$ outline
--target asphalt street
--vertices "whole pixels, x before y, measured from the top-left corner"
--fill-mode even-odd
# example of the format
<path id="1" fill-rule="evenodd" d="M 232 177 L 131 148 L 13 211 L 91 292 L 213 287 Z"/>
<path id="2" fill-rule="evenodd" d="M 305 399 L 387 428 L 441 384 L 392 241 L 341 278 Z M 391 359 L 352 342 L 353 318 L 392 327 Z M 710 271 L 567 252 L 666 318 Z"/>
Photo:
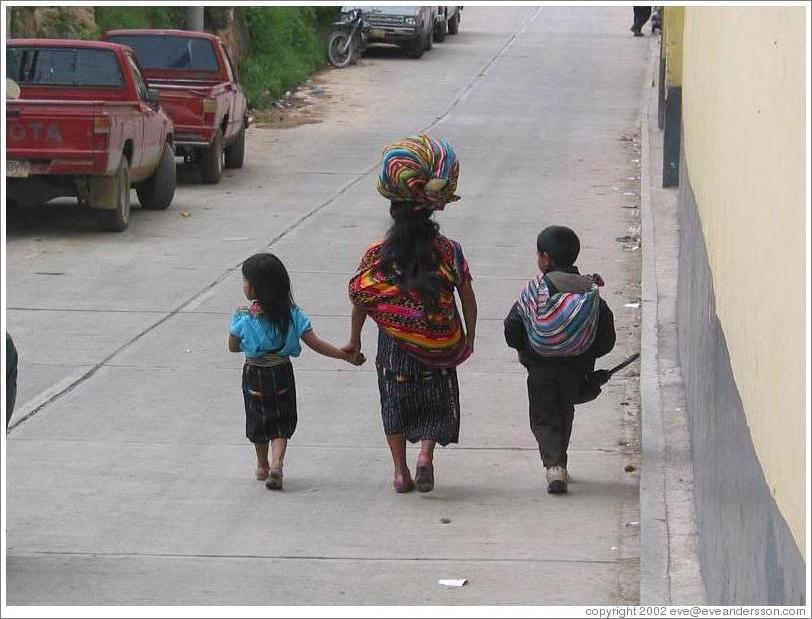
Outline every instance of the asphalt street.
<path id="1" fill-rule="evenodd" d="M 326 92 L 318 122 L 282 129 L 252 128 L 248 135 L 246 168 L 229 172 L 218 186 L 201 185 L 185 173 L 172 206 L 165 212 L 134 209 L 129 229 L 120 234 L 98 232 L 90 216 L 69 203 L 7 214 L 7 323 L 21 353 L 17 406 L 6 441 L 7 600 L 9 604 L 291 604 L 622 604 L 637 602 L 639 581 L 638 378 L 633 365 L 612 381 L 598 400 L 578 408 L 570 453 L 570 494 L 549 496 L 527 415 L 526 374 L 502 338 L 502 321 L 524 281 L 536 273 L 535 236 L 547 224 L 569 225 L 581 235 L 581 270 L 601 273 L 607 284 L 602 293 L 614 310 L 619 344 L 601 365 L 610 366 L 639 348 L 639 142 L 640 106 L 649 42 L 630 36 L 631 7 L 465 7 L 459 32 L 416 61 L 390 52 L 374 52 L 356 66 L 320 76 Z M 307 350 L 295 362 L 300 421 L 286 459 L 284 492 L 270 492 L 253 479 L 254 453 L 246 438 L 240 382 L 241 358 L 226 351 L 227 326 L 234 308 L 243 303 L 239 264 L 254 252 L 273 251 L 291 271 L 296 302 L 311 315 L 317 333 L 340 346 L 347 340 L 350 308 L 345 286 L 361 255 L 387 229 L 387 205 L 374 188 L 382 145 L 422 129 L 451 141 L 461 161 L 460 200 L 438 216 L 443 233 L 463 243 L 481 309 L 476 352 L 460 369 L 462 420 L 460 444 L 436 452 L 437 487 L 431 494 L 395 495 L 381 422 L 374 364 L 376 329 L 369 323 L 363 347 L 370 362 L 358 369 Z M 467 578 L 464 588 L 442 588 L 441 578 Z"/>

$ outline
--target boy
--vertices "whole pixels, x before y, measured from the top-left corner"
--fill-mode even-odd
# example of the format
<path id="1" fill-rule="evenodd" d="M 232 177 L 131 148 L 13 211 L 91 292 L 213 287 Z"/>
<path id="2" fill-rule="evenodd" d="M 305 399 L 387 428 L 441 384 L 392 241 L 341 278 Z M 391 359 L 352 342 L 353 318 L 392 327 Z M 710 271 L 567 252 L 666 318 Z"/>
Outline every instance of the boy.
<path id="1" fill-rule="evenodd" d="M 597 287 L 605 284 L 598 274 L 582 276 L 574 264 L 580 251 L 580 242 L 574 231 L 564 226 L 551 226 L 544 229 L 537 237 L 538 263 L 541 275 L 530 281 L 504 321 L 506 344 L 518 351 L 520 361 L 528 370 L 528 385 L 530 425 L 538 444 L 548 483 L 547 491 L 552 494 L 567 493 L 567 454 L 574 414 L 574 404 L 585 401 L 581 391 L 594 368 L 596 358 L 608 353 L 615 344 L 615 333 L 611 310 L 597 294 Z M 555 322 L 545 334 L 543 321 L 548 319 Z"/>

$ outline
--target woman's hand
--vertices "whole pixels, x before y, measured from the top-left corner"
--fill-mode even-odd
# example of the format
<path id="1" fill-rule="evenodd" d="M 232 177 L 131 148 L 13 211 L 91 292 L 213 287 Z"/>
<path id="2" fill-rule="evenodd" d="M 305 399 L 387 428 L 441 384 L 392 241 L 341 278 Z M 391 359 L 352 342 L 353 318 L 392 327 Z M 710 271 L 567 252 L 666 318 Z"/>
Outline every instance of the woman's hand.
<path id="1" fill-rule="evenodd" d="M 346 355 L 345 360 L 349 363 L 355 366 L 359 366 L 363 365 L 366 361 L 366 357 L 360 351 L 354 352 L 350 352 L 344 351 Z"/>
<path id="2" fill-rule="evenodd" d="M 593 274 L 586 276 L 591 280 L 599 287 L 601 287 L 605 285 L 605 283 L 602 277 L 597 273 L 593 273 Z"/>
<path id="3" fill-rule="evenodd" d="M 365 356 L 360 351 L 361 347 L 361 343 L 351 341 L 340 348 L 345 354 L 344 360 L 354 365 L 359 366 L 363 364 L 366 360 Z"/>

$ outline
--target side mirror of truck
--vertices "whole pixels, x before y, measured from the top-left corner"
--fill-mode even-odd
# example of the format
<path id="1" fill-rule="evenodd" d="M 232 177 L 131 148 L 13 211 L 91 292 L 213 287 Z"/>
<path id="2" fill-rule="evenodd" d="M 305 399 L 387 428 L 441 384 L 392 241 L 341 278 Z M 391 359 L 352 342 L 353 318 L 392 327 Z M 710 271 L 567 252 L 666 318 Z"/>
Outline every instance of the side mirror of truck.
<path id="1" fill-rule="evenodd" d="M 150 88 L 147 91 L 146 98 L 147 102 L 157 107 L 160 103 L 160 94 L 158 90 Z"/>

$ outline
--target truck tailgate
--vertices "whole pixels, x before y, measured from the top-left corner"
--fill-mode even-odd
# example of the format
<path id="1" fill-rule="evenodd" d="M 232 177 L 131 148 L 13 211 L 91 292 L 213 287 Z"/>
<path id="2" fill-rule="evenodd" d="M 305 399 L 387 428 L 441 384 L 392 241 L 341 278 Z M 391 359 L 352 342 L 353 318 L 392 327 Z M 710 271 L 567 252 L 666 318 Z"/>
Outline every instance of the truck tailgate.
<path id="1" fill-rule="evenodd" d="M 111 129 L 110 103 L 94 101 L 38 100 L 7 101 L 6 127 L 7 143 L 6 152 L 8 161 L 16 161 L 7 165 L 7 173 L 11 176 L 27 176 L 31 174 L 110 174 L 109 140 Z"/>
<path id="2" fill-rule="evenodd" d="M 7 101 L 6 133 L 7 137 L 7 157 L 12 158 L 33 159 L 72 158 L 86 158 L 92 153 L 94 144 L 94 126 L 95 118 L 102 115 L 104 104 L 94 102 L 46 101 L 23 101 Z"/>
<path id="3" fill-rule="evenodd" d="M 217 104 L 223 104 L 217 100 L 225 91 L 225 84 L 197 83 L 169 83 L 156 80 L 150 80 L 150 86 L 159 90 L 161 98 L 161 104 L 175 124 L 176 136 L 176 141 L 180 142 L 187 141 L 194 142 L 199 141 L 210 142 L 214 135 Z"/>

